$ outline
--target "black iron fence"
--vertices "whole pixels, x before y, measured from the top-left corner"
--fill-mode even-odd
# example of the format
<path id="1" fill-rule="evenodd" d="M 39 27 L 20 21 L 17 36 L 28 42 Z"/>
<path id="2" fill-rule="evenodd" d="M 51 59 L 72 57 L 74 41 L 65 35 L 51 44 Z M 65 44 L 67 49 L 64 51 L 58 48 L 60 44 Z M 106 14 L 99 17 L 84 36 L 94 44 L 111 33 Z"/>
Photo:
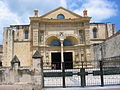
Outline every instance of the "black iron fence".
<path id="1" fill-rule="evenodd" d="M 103 59 L 98 61 L 90 61 L 84 62 L 86 61 L 76 62 L 78 63 L 74 62 L 73 63 L 65 62 L 59 63 L 59 65 L 60 66 L 55 66 L 51 63 L 45 62 L 43 64 L 44 83 L 44 87 L 76 87 L 94 86 L 98 86 L 113 85 L 120 85 L 120 57 L 116 57 L 116 58 Z M 72 68 L 71 69 L 71 64 L 72 66 Z M 57 65 L 58 65 L 58 64 L 54 64 Z M 70 64 L 70 68 L 69 66 Z"/>

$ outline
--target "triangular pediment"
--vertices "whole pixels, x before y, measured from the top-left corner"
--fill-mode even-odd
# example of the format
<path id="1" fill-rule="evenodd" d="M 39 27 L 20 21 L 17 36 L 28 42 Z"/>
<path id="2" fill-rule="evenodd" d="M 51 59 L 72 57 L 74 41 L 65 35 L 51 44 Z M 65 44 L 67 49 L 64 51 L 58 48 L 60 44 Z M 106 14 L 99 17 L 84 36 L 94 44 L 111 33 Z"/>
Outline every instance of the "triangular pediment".
<path id="1" fill-rule="evenodd" d="M 42 18 L 55 19 L 57 19 L 57 17 L 59 14 L 63 14 L 65 17 L 65 19 L 74 19 L 83 17 L 73 12 L 66 9 L 62 7 L 60 7 L 56 9 L 50 12 L 49 12 L 46 14 L 40 17 Z"/>

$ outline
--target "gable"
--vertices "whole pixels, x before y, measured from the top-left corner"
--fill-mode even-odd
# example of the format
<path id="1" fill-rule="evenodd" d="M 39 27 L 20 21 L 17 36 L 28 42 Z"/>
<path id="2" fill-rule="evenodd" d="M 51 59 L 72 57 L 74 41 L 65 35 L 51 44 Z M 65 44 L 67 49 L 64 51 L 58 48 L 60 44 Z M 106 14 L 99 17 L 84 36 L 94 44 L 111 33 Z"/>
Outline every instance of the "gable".
<path id="1" fill-rule="evenodd" d="M 79 18 L 83 17 L 70 11 L 61 7 L 59 8 L 58 8 L 40 17 L 44 18 L 53 19 L 57 19 L 57 17 L 59 14 L 63 14 L 66 20 L 67 19 L 72 19 Z"/>

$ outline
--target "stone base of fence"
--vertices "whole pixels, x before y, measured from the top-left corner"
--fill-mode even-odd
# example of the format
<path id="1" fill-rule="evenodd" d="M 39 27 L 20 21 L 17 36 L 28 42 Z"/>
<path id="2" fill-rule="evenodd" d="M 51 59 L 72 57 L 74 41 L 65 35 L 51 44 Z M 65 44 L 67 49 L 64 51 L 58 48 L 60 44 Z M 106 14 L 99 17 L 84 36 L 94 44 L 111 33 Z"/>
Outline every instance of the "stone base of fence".
<path id="1" fill-rule="evenodd" d="M 42 86 L 38 85 L 32 85 L 26 84 L 22 85 L 24 84 L 21 84 L 17 85 L 0 85 L 0 90 L 42 90 Z"/>

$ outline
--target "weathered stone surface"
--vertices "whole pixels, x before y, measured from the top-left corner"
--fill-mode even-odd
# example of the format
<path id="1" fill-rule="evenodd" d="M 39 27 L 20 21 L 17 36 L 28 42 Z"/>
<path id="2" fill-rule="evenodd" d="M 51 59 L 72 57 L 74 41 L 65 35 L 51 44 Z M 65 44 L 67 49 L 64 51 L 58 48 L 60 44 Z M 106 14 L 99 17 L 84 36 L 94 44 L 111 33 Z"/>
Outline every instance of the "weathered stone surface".
<path id="1" fill-rule="evenodd" d="M 96 60 L 103 58 L 107 58 L 111 57 L 120 56 L 120 31 L 117 32 L 117 33 L 110 37 L 105 40 L 107 41 L 105 41 L 99 45 L 97 45 L 93 46 L 94 58 L 94 59 L 98 59 Z"/>
<path id="2" fill-rule="evenodd" d="M 41 90 L 41 89 L 43 86 L 43 78 L 42 74 L 43 76 L 42 72 L 43 73 L 41 68 L 41 64 L 40 64 L 42 60 L 40 59 L 42 58 L 37 58 L 37 60 L 32 59 L 34 60 L 33 61 L 34 65 L 32 66 L 27 67 L 23 67 L 19 66 L 20 65 L 16 63 L 20 63 L 19 58 L 18 60 L 17 56 L 14 56 L 14 57 L 11 62 L 13 64 L 15 64 L 11 67 L 1 67 L 0 70 L 0 90 L 11 90 L 9 89 L 14 90 L 33 90 L 31 89 L 37 90 Z M 7 88 L 2 87 L 4 86 Z M 26 87 L 23 87 L 24 86 Z"/>
<path id="3" fill-rule="evenodd" d="M 120 31 L 118 32 L 114 35 L 106 40 L 103 44 L 103 48 L 105 51 L 104 52 L 104 56 L 105 58 L 109 57 L 120 56 Z"/>
<path id="4" fill-rule="evenodd" d="M 14 85 L 0 85 L 0 90 L 42 90 L 41 87 L 42 86 L 36 85 L 37 86 L 26 84 L 16 84 Z"/>

